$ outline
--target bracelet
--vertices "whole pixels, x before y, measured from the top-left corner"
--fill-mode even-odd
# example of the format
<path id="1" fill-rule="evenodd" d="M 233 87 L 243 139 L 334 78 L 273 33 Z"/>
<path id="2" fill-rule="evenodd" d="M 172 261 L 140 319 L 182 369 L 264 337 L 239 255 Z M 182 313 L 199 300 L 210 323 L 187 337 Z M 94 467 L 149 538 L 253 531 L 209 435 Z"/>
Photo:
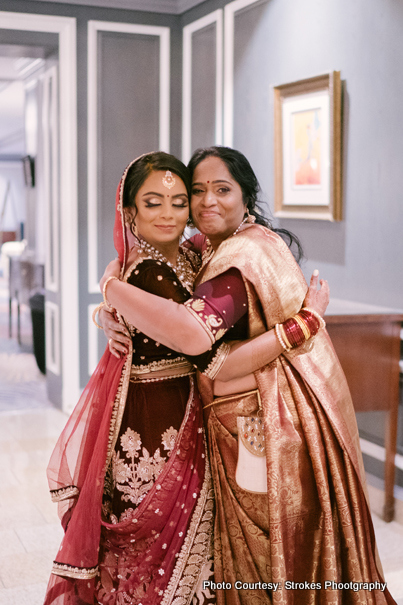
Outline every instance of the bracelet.
<path id="1" fill-rule="evenodd" d="M 280 324 L 276 324 L 275 327 L 275 332 L 280 344 L 284 349 L 287 352 L 291 350 L 291 347 L 287 347 L 286 343 L 284 341 L 282 336 L 280 332 L 280 328 L 283 326 Z"/>
<path id="2" fill-rule="evenodd" d="M 276 335 L 282 347 L 288 352 L 292 349 L 299 347 L 318 333 L 320 329 L 324 328 L 326 324 L 321 316 L 315 311 L 304 306 L 297 315 L 285 321 L 281 324 L 276 324 L 275 329 Z"/>
<path id="3" fill-rule="evenodd" d="M 108 310 L 112 310 L 113 308 L 109 303 L 106 296 L 106 290 L 108 285 L 112 280 L 116 280 L 119 281 L 119 279 L 115 276 L 111 276 L 106 279 L 106 280 L 103 287 L 103 293 L 104 303 L 106 307 Z"/>
<path id="4" fill-rule="evenodd" d="M 320 325 L 320 329 L 322 329 L 326 327 L 326 323 L 322 316 L 314 310 L 308 307 L 303 307 L 301 310 L 301 312 L 307 311 L 310 313 L 318 320 Z"/>
<path id="5" fill-rule="evenodd" d="M 96 320 L 96 316 L 105 305 L 104 301 L 103 303 L 102 301 L 94 310 L 92 314 L 92 320 L 98 329 L 104 329 Z"/>

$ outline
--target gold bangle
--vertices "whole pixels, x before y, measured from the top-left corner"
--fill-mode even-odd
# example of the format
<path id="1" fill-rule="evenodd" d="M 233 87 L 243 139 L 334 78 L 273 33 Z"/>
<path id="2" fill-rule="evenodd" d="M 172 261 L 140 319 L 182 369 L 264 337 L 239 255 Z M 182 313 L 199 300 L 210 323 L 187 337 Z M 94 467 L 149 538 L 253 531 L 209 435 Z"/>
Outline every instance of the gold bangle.
<path id="1" fill-rule="evenodd" d="M 96 316 L 105 305 L 104 301 L 103 303 L 102 301 L 94 310 L 92 314 L 92 320 L 98 329 L 104 329 L 96 320 Z"/>
<path id="2" fill-rule="evenodd" d="M 326 327 L 326 323 L 324 319 L 323 319 L 321 315 L 311 308 L 307 307 L 304 307 L 300 310 L 306 310 L 313 314 L 318 320 L 320 324 L 320 329 L 324 328 Z"/>
<path id="3" fill-rule="evenodd" d="M 119 279 L 115 276 L 111 276 L 106 279 L 106 280 L 103 287 L 103 293 L 104 303 L 108 310 L 112 310 L 113 308 L 108 301 L 106 295 L 106 290 L 108 285 L 112 280 L 116 280 L 119 281 Z"/>
<path id="4" fill-rule="evenodd" d="M 311 338 L 311 334 L 309 329 L 301 317 L 297 314 L 293 318 L 298 324 L 300 327 L 304 335 L 306 341 L 307 341 Z"/>
<path id="5" fill-rule="evenodd" d="M 290 350 L 285 343 L 282 336 L 281 337 L 280 328 L 281 324 L 276 324 L 275 327 L 275 331 L 277 338 L 280 343 L 280 344 L 284 349 L 287 353 Z"/>

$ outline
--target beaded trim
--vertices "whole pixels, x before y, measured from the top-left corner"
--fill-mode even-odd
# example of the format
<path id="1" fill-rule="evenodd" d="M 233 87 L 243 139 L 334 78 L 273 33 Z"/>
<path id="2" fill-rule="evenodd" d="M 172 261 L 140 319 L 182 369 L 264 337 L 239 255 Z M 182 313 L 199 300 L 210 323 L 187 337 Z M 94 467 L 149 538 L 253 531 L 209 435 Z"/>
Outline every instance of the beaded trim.
<path id="1" fill-rule="evenodd" d="M 214 380 L 222 367 L 227 358 L 229 354 L 232 346 L 228 343 L 224 342 L 218 348 L 214 357 L 207 367 L 202 373 L 212 380 Z"/>
<path id="2" fill-rule="evenodd" d="M 158 382 L 162 381 L 189 376 L 191 376 L 195 374 L 196 370 L 192 368 L 192 369 L 187 372 L 178 374 L 173 374 L 159 377 L 141 378 L 131 378 L 129 382 L 142 383 Z"/>
<path id="3" fill-rule="evenodd" d="M 191 293 L 193 293 L 193 286 L 195 274 L 192 264 L 183 250 L 179 248 L 175 266 L 158 250 L 153 246 L 143 239 L 139 238 L 138 246 L 143 254 L 148 258 L 164 263 L 173 270 L 184 287 Z"/>
<path id="4" fill-rule="evenodd" d="M 52 568 L 52 573 L 55 575 L 73 578 L 76 579 L 91 579 L 95 577 L 98 573 L 98 566 L 90 568 L 73 567 L 72 565 L 58 563 L 54 560 Z"/>
<path id="5" fill-rule="evenodd" d="M 72 498 L 79 495 L 79 491 L 78 487 L 72 485 L 68 486 L 62 488 L 50 491 L 51 498 L 52 502 L 58 502 Z"/>

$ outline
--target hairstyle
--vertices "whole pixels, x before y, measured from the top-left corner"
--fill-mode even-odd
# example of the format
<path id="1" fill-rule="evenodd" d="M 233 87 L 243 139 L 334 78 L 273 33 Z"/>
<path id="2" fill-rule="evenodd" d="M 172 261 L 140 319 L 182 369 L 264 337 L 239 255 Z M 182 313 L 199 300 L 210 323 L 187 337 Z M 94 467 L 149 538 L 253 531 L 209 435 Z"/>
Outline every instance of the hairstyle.
<path id="1" fill-rule="evenodd" d="M 255 222 L 264 226 L 279 234 L 284 240 L 293 253 L 298 263 L 303 257 L 303 252 L 301 244 L 297 236 L 285 229 L 277 228 L 273 228 L 270 220 L 264 216 L 263 212 L 260 206 L 261 202 L 258 198 L 261 189 L 257 178 L 247 158 L 240 152 L 231 148 L 220 146 L 212 146 L 212 147 L 196 149 L 189 162 L 188 166 L 191 180 L 198 164 L 208 157 L 216 157 L 222 160 L 225 164 L 233 179 L 241 186 L 243 201 L 249 213 L 255 217 Z"/>
<path id="2" fill-rule="evenodd" d="M 158 171 L 170 171 L 180 178 L 184 182 L 190 201 L 191 185 L 191 178 L 188 170 L 184 164 L 173 155 L 160 151 L 146 154 L 142 156 L 130 166 L 126 176 L 123 194 L 123 207 L 127 208 L 135 206 L 135 197 L 148 176 L 153 172 Z"/>

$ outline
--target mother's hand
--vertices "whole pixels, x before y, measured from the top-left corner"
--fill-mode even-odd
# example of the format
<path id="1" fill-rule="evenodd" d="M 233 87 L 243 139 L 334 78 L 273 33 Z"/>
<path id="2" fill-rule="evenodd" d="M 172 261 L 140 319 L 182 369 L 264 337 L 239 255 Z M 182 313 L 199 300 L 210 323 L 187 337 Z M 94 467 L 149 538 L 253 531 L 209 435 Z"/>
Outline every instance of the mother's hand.
<path id="1" fill-rule="evenodd" d="M 102 277 L 100 281 L 100 286 L 101 292 L 103 292 L 103 288 L 105 283 L 108 278 L 113 276 L 118 278 L 120 277 L 121 267 L 120 261 L 117 259 L 115 259 L 108 264 Z"/>
<path id="2" fill-rule="evenodd" d="M 309 287 L 306 296 L 304 300 L 303 307 L 309 307 L 315 311 L 323 317 L 329 303 L 329 288 L 327 280 L 320 280 L 320 287 L 318 291 L 318 281 L 319 271 L 315 270 L 311 277 Z"/>
<path id="3" fill-rule="evenodd" d="M 110 353 L 111 352 L 115 357 L 120 358 L 124 355 L 128 354 L 131 339 L 127 328 L 116 320 L 112 312 L 108 311 L 104 306 L 99 312 L 99 316 L 106 336 L 108 340 Z"/>

